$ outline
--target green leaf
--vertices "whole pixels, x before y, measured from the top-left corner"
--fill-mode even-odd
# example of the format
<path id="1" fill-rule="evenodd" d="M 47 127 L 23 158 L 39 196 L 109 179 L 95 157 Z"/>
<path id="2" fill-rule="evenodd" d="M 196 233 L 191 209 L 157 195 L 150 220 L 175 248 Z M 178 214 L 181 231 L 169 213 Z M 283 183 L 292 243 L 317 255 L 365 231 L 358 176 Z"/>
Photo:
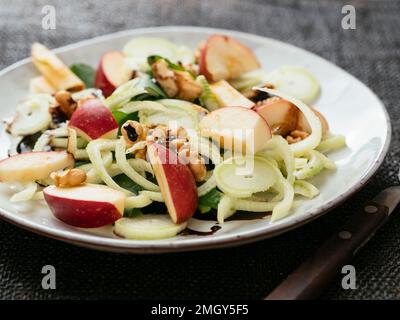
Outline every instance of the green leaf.
<path id="1" fill-rule="evenodd" d="M 123 215 L 124 217 L 133 218 L 143 215 L 143 213 L 141 209 L 139 208 L 132 208 L 130 209 L 125 209 Z"/>
<path id="2" fill-rule="evenodd" d="M 116 121 L 119 126 L 118 135 L 122 134 L 121 133 L 121 128 L 124 123 L 129 120 L 138 121 L 139 121 L 138 112 L 130 113 L 129 114 L 119 110 L 113 110 L 112 113 Z"/>
<path id="3" fill-rule="evenodd" d="M 125 83 L 116 89 L 105 101 L 105 105 L 112 110 L 118 109 L 122 107 L 130 101 L 133 101 L 137 99 L 143 100 L 146 97 L 152 100 L 165 98 L 166 96 L 164 92 L 153 82 L 149 75 L 145 74 L 138 78 L 133 79 Z"/>
<path id="4" fill-rule="evenodd" d="M 221 196 L 221 192 L 214 188 L 206 194 L 200 197 L 198 203 L 199 207 L 207 207 L 215 209 L 217 209 Z"/>
<path id="5" fill-rule="evenodd" d="M 93 88 L 94 86 L 95 75 L 96 71 L 90 66 L 82 63 L 77 63 L 79 64 L 74 64 L 70 66 L 71 71 L 79 78 L 84 82 L 87 88 Z"/>
<path id="6" fill-rule="evenodd" d="M 138 194 L 138 192 L 144 189 L 139 185 L 133 181 L 127 176 L 124 174 L 122 174 L 115 176 L 113 179 L 119 186 L 130 191 L 135 194 Z"/>

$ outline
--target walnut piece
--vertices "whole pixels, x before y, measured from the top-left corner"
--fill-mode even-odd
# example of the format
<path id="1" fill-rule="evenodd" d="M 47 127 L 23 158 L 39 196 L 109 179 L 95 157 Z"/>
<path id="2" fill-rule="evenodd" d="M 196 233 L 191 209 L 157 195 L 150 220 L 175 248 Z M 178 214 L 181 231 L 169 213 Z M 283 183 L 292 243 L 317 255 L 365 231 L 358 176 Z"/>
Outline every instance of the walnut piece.
<path id="1" fill-rule="evenodd" d="M 139 123 L 138 121 L 128 120 L 122 125 L 121 129 L 121 133 L 124 138 L 125 141 L 127 146 L 130 147 L 137 142 L 146 140 L 148 129 L 147 127 Z"/>
<path id="2" fill-rule="evenodd" d="M 202 92 L 202 86 L 198 83 L 193 78 L 189 72 L 183 71 L 173 70 L 164 59 L 160 59 L 155 62 L 151 66 L 153 74 L 158 83 L 166 93 L 168 97 L 172 98 L 176 97 L 180 99 L 191 101 L 200 96 Z"/>
<path id="3" fill-rule="evenodd" d="M 68 91 L 62 90 L 55 93 L 55 99 L 59 105 L 60 108 L 62 112 L 66 115 L 68 119 L 70 118 L 77 107 L 77 103 L 73 100 L 71 93 Z"/>
<path id="4" fill-rule="evenodd" d="M 204 159 L 201 155 L 194 151 L 190 151 L 190 146 L 187 142 L 178 151 L 178 155 L 182 162 L 188 165 L 188 166 L 194 177 L 197 182 L 204 181 L 206 177 L 207 172 L 207 168 L 206 168 Z"/>
<path id="5" fill-rule="evenodd" d="M 55 172 L 51 173 L 50 177 L 54 182 L 55 186 L 63 188 L 74 187 L 80 185 L 86 181 L 87 177 L 85 172 L 79 169 L 75 168 L 73 169 L 69 169 L 65 171 L 61 172 Z"/>
<path id="6" fill-rule="evenodd" d="M 307 132 L 299 130 L 295 130 L 291 132 L 286 138 L 289 144 L 292 144 L 300 141 L 303 140 L 309 136 L 309 135 Z"/>

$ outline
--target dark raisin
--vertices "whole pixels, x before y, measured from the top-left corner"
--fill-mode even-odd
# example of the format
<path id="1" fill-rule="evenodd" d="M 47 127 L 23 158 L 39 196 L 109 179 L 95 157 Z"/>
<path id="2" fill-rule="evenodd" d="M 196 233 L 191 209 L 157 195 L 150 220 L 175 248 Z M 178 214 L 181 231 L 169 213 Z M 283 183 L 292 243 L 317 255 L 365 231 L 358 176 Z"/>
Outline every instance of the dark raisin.
<path id="1" fill-rule="evenodd" d="M 138 135 L 134 127 L 129 125 L 125 125 L 123 128 L 126 130 L 128 138 L 133 142 L 137 141 Z"/>

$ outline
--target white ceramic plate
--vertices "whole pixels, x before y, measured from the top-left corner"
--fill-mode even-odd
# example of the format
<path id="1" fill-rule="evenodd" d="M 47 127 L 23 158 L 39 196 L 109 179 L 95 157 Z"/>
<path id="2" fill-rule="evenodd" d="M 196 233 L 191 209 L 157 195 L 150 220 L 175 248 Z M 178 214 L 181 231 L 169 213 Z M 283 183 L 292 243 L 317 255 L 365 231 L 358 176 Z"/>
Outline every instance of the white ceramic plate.
<path id="1" fill-rule="evenodd" d="M 191 27 L 161 27 L 134 30 L 112 34 L 81 42 L 54 50 L 66 63 L 83 62 L 96 67 L 101 55 L 108 51 L 121 49 L 125 43 L 133 37 L 142 36 L 165 37 L 175 42 L 187 45 L 193 48 L 210 34 L 221 33 L 233 36 L 253 49 L 267 71 L 283 65 L 292 65 L 306 67 L 318 78 L 322 87 L 322 93 L 316 105 L 328 119 L 332 132 L 345 135 L 348 147 L 330 155 L 339 168 L 334 172 L 327 172 L 314 181 L 321 191 L 320 197 L 304 202 L 289 217 L 271 224 L 268 219 L 226 222 L 222 229 L 212 235 L 206 236 L 180 236 L 170 239 L 154 241 L 138 241 L 121 239 L 113 235 L 111 227 L 95 229 L 80 229 L 68 226 L 53 217 L 45 203 L 27 203 L 16 205 L 8 201 L 11 192 L 7 186 L 0 184 L 0 216 L 6 220 L 28 230 L 67 242 L 87 247 L 105 250 L 131 253 L 181 251 L 230 246 L 254 241 L 273 236 L 297 227 L 321 215 L 339 204 L 363 186 L 379 167 L 388 149 L 391 134 L 389 118 L 381 101 L 365 85 L 343 70 L 321 58 L 309 52 L 273 39 L 232 31 L 216 29 Z M 30 59 L 25 59 L 0 72 L 0 117 L 4 118 L 13 114 L 17 102 L 27 94 L 29 80 L 37 74 Z M 6 158 L 9 141 L 2 127 L 0 135 L 0 158 Z M 194 228 L 206 231 L 216 223 L 194 221 Z"/>

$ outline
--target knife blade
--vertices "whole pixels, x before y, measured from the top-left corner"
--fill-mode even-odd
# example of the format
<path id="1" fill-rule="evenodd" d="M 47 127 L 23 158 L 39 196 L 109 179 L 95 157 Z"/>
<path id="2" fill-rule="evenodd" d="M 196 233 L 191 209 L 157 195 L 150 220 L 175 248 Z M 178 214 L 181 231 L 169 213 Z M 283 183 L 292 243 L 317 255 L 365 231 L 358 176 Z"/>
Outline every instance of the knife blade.
<path id="1" fill-rule="evenodd" d="M 358 212 L 354 214 L 344 226 L 325 241 L 314 254 L 303 263 L 267 296 L 264 300 L 291 300 L 314 299 L 318 297 L 329 284 L 338 274 L 343 266 L 347 264 L 358 251 L 361 248 L 372 238 L 375 233 L 388 219 L 400 201 L 400 186 L 394 186 L 386 189 L 374 197 L 372 201 L 368 201 Z"/>

